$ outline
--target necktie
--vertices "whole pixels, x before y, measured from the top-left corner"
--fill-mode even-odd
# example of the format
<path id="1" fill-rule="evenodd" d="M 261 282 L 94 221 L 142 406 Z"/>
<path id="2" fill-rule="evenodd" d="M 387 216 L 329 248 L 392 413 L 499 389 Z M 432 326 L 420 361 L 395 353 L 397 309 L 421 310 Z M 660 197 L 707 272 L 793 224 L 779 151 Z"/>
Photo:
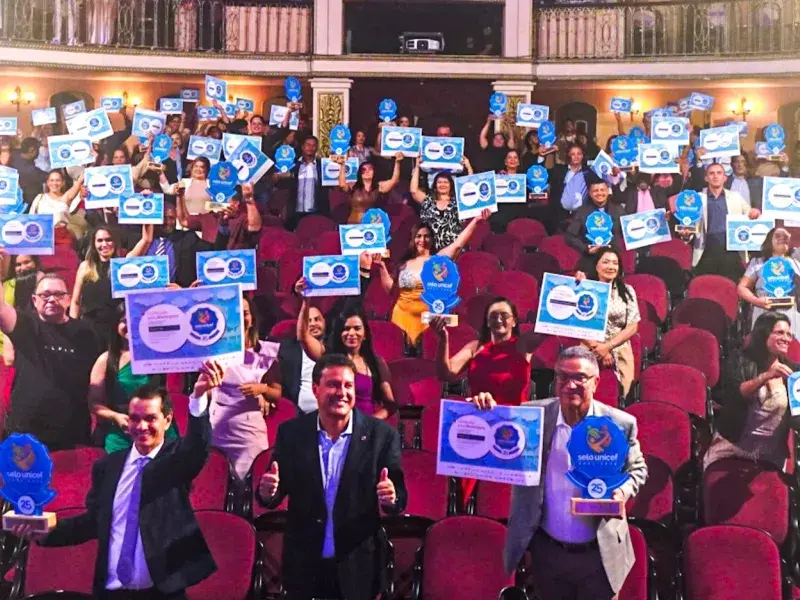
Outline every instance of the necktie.
<path id="1" fill-rule="evenodd" d="M 141 485 L 143 469 L 151 459 L 147 457 L 141 457 L 134 462 L 137 470 L 131 491 L 129 504 L 126 516 L 124 534 L 117 566 L 117 577 L 124 587 L 133 581 L 135 553 L 139 533 L 138 518 L 141 494 Z"/>
<path id="2" fill-rule="evenodd" d="M 155 253 L 156 256 L 161 256 L 166 254 L 166 241 L 164 237 L 158 238 L 158 242 Z"/>

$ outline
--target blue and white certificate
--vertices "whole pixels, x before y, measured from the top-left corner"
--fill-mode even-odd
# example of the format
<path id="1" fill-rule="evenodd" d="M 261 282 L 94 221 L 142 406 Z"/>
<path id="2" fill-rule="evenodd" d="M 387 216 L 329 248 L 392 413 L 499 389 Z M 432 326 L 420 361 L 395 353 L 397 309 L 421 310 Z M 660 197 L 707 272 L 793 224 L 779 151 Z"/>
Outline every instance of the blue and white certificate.
<path id="1" fill-rule="evenodd" d="M 200 97 L 200 90 L 195 88 L 182 88 L 180 91 L 180 97 L 185 101 L 199 102 Z"/>
<path id="2" fill-rule="evenodd" d="M 464 152 L 464 137 L 445 137 L 423 136 L 421 142 L 420 167 L 431 169 L 446 169 L 456 171 L 461 169 Z"/>
<path id="3" fill-rule="evenodd" d="M 604 342 L 607 321 L 611 286 L 607 283 L 585 279 L 578 284 L 573 276 L 544 273 L 535 328 L 535 332 L 597 341 Z"/>
<path id="4" fill-rule="evenodd" d="M 15 117 L 2 117 L 0 120 L 0 135 L 9 136 L 13 135 L 14 137 L 17 133 L 18 127 L 18 119 Z"/>
<path id="5" fill-rule="evenodd" d="M 131 356 L 131 364 L 134 374 L 148 374 L 178 372 L 197 372 L 205 361 L 216 360 L 224 366 L 244 364 L 244 333 L 242 303 L 242 294 L 238 285 L 221 285 L 177 290 L 136 291 L 126 294 L 125 301 Z"/>
<path id="6" fill-rule="evenodd" d="M 202 121 L 209 120 L 215 120 L 220 118 L 221 114 L 219 110 L 216 106 L 196 106 L 196 112 L 197 118 Z"/>
<path id="7" fill-rule="evenodd" d="M 620 217 L 620 222 L 626 249 L 632 250 L 668 241 L 672 238 L 667 220 L 665 209 L 661 208 Z"/>
<path id="8" fill-rule="evenodd" d="M 255 104 L 253 100 L 244 98 L 236 98 L 236 108 L 243 111 L 250 112 L 254 112 L 255 108 Z"/>
<path id="9" fill-rule="evenodd" d="M 77 100 L 77 101 L 63 105 L 62 108 L 62 115 L 66 121 L 67 120 L 81 113 L 86 112 L 86 108 L 84 100 Z"/>
<path id="10" fill-rule="evenodd" d="M 7 253 L 14 255 L 24 254 L 33 255 L 54 255 L 54 230 L 55 220 L 53 214 L 23 214 L 9 213 L 0 215 L 0 242 Z"/>
<path id="11" fill-rule="evenodd" d="M 338 186 L 340 168 L 340 164 L 327 158 L 321 158 L 321 183 L 323 187 L 331 187 Z M 346 183 L 356 183 L 359 164 L 357 157 L 351 157 L 346 160 L 345 166 L 346 170 L 345 175 L 345 179 Z"/>
<path id="12" fill-rule="evenodd" d="M 748 219 L 746 216 L 737 216 L 727 215 L 726 220 L 727 241 L 726 248 L 729 251 L 745 251 L 756 252 L 760 251 L 762 245 L 769 231 L 775 227 L 775 220 L 771 218 Z"/>
<path id="13" fill-rule="evenodd" d="M 543 122 L 549 120 L 549 106 L 525 103 L 518 103 L 516 113 L 516 126 L 538 129 Z"/>
<path id="14" fill-rule="evenodd" d="M 17 203 L 19 189 L 19 174 L 17 170 L 12 168 L 4 167 L 0 172 L 0 206 L 11 206 Z"/>
<path id="15" fill-rule="evenodd" d="M 107 208 L 118 208 L 120 199 L 132 195 L 135 191 L 132 176 L 132 169 L 130 165 L 113 165 L 111 166 L 91 167 L 86 169 L 84 173 L 84 185 L 89 193 L 85 200 L 86 209 Z"/>
<path id="16" fill-rule="evenodd" d="M 107 111 L 121 111 L 124 106 L 124 101 L 122 97 L 102 97 L 100 101 L 100 106 Z"/>
<path id="17" fill-rule="evenodd" d="M 227 102 L 227 85 L 226 81 L 206 74 L 205 81 L 205 95 L 208 100 L 217 100 L 221 102 Z"/>
<path id="18" fill-rule="evenodd" d="M 358 256 L 363 252 L 367 252 L 371 254 L 377 254 L 385 252 L 387 248 L 387 244 L 385 234 L 385 230 L 382 224 L 356 224 L 352 225 L 339 225 L 340 245 L 342 255 L 353 255 Z"/>
<path id="19" fill-rule="evenodd" d="M 181 114 L 183 111 L 183 100 L 179 98 L 161 98 L 159 102 L 159 112 L 166 114 Z"/>
<path id="20" fill-rule="evenodd" d="M 132 134 L 144 138 L 157 135 L 163 132 L 166 121 L 166 116 L 159 112 L 136 107 L 134 114 L 132 125 Z"/>
<path id="21" fill-rule="evenodd" d="M 776 219 L 800 220 L 800 179 L 793 178 L 763 177 L 762 210 L 764 216 Z"/>
<path id="22" fill-rule="evenodd" d="M 690 109 L 697 110 L 710 111 L 714 105 L 714 97 L 709 95 L 696 92 L 692 92 L 688 99 L 688 106 Z"/>
<path id="23" fill-rule="evenodd" d="M 384 126 L 381 130 L 381 141 L 380 156 L 393 157 L 399 152 L 408 157 L 416 157 L 420 154 L 422 139 L 422 128 L 406 127 Z"/>
<path id="24" fill-rule="evenodd" d="M 303 257 L 303 275 L 308 283 L 308 287 L 303 294 L 307 297 L 324 296 L 354 296 L 360 294 L 359 256 L 355 255 L 339 255 L 335 256 L 321 256 Z"/>
<path id="25" fill-rule="evenodd" d="M 664 145 L 679 146 L 685 146 L 690 144 L 690 131 L 688 119 L 682 117 L 666 116 L 653 118 L 651 126 L 651 139 L 653 143 L 659 143 Z"/>
<path id="26" fill-rule="evenodd" d="M 196 269 L 197 277 L 204 285 L 233 284 L 241 285 L 242 291 L 255 290 L 257 286 L 257 274 L 256 253 L 255 249 L 210 251 L 196 253 Z"/>
<path id="27" fill-rule="evenodd" d="M 616 97 L 612 97 L 610 104 L 610 111 L 614 113 L 630 113 L 632 109 L 633 100 L 630 98 Z"/>
<path id="28" fill-rule="evenodd" d="M 762 141 L 756 141 L 754 147 L 756 158 L 761 158 L 768 159 L 771 154 L 766 142 Z"/>
<path id="29" fill-rule="evenodd" d="M 531 406 L 497 406 L 490 410 L 481 410 L 470 402 L 442 399 L 440 416 L 436 474 L 441 475 L 475 479 L 513 485 L 538 486 L 541 482 L 544 408 Z"/>
<path id="30" fill-rule="evenodd" d="M 32 110 L 31 114 L 32 120 L 33 127 L 44 125 L 57 123 L 57 115 L 55 107 L 48 107 L 50 108 L 36 109 Z"/>
<path id="31" fill-rule="evenodd" d="M 286 114 L 289 110 L 287 106 L 271 105 L 270 111 L 269 122 L 269 126 L 281 126 Z M 299 111 L 293 111 L 289 118 L 288 129 L 293 131 L 297 131 L 299 127 Z"/>
<path id="32" fill-rule="evenodd" d="M 800 372 L 794 372 L 789 377 L 786 384 L 789 398 L 789 406 L 791 415 L 796 416 L 800 415 Z"/>
<path id="33" fill-rule="evenodd" d="M 167 255 L 154 256 L 149 256 L 118 258 L 112 258 L 110 262 L 110 275 L 112 294 L 112 298 L 122 298 L 131 291 L 157 289 L 166 288 L 169 283 L 169 264 Z"/>
<path id="34" fill-rule="evenodd" d="M 701 130 L 699 141 L 699 146 L 707 151 L 702 157 L 704 161 L 712 158 L 729 157 L 740 155 L 740 139 L 738 127 L 734 126 L 725 126 Z"/>
<path id="35" fill-rule="evenodd" d="M 220 103 L 223 109 L 226 116 L 232 119 L 235 118 L 237 109 L 235 103 L 223 102 L 225 103 Z"/>
<path id="36" fill-rule="evenodd" d="M 677 146 L 667 146 L 662 144 L 648 143 L 641 143 L 638 147 L 638 156 L 639 170 L 644 173 L 680 173 L 680 168 L 677 161 L 678 155 Z"/>
<path id="37" fill-rule="evenodd" d="M 456 199 L 459 219 L 462 220 L 480 215 L 483 210 L 488 208 L 492 212 L 498 212 L 495 181 L 495 173 L 491 171 L 454 178 Z"/>
<path id="38" fill-rule="evenodd" d="M 66 122 L 67 129 L 71 135 L 79 135 L 88 136 L 94 142 L 98 142 L 111 136 L 114 132 L 107 113 L 104 108 L 99 108 L 88 112 L 79 114 Z"/>
<path id="39" fill-rule="evenodd" d="M 604 150 L 600 150 L 600 151 L 592 163 L 592 169 L 599 177 L 609 183 L 613 175 L 613 169 L 619 167 L 612 157 L 607 154 Z"/>
<path id="40" fill-rule="evenodd" d="M 245 140 L 228 156 L 228 160 L 237 170 L 237 176 L 240 183 L 255 183 L 259 181 L 274 164 L 272 160 L 257 148 L 248 140 Z"/>
<path id="41" fill-rule="evenodd" d="M 526 184 L 527 178 L 525 174 L 495 174 L 495 191 L 497 203 L 523 203 L 527 202 L 527 186 Z"/>
<path id="42" fill-rule="evenodd" d="M 94 160 L 92 142 L 88 136 L 58 135 L 60 136 L 48 136 L 48 149 L 52 169 L 73 166 L 77 166 L 91 164 Z"/>
<path id="43" fill-rule="evenodd" d="M 119 209 L 118 220 L 119 224 L 162 224 L 164 219 L 164 194 L 152 194 L 148 195 L 138 194 L 134 194 L 119 201 Z"/>
<path id="44" fill-rule="evenodd" d="M 262 150 L 262 136 L 258 135 L 246 135 L 223 133 L 222 146 L 226 157 L 228 157 L 240 146 L 243 141 L 247 140 L 260 151 Z"/>
<path id="45" fill-rule="evenodd" d="M 193 160 L 197 158 L 204 157 L 208 159 L 212 165 L 219 161 L 222 149 L 222 141 L 213 138 L 191 135 L 187 150 L 187 158 Z"/>

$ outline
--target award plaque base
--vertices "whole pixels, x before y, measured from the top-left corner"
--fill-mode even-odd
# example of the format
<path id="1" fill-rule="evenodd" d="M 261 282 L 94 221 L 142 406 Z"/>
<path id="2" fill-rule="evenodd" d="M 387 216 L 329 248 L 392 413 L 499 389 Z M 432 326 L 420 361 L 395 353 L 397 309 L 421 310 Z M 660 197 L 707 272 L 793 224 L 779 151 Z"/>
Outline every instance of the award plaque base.
<path id="1" fill-rule="evenodd" d="M 548 201 L 549 197 L 547 193 L 539 193 L 539 194 L 530 192 L 528 195 L 528 201 L 535 204 L 543 204 Z"/>
<path id="2" fill-rule="evenodd" d="M 44 512 L 41 516 L 25 515 L 19 515 L 12 510 L 3 514 L 2 518 L 3 524 L 3 529 L 7 531 L 18 525 L 30 525 L 35 532 L 47 532 L 56 526 L 57 520 L 56 512 Z"/>
<path id="3" fill-rule="evenodd" d="M 424 324 L 429 324 L 432 318 L 439 317 L 446 319 L 446 327 L 454 327 L 458 325 L 458 315 L 454 314 L 437 314 L 426 311 L 422 313 L 421 318 L 421 322 Z"/>
<path id="4" fill-rule="evenodd" d="M 624 516 L 624 501 L 608 499 L 595 499 L 571 498 L 571 513 L 576 516 L 620 517 Z"/>
<path id="5" fill-rule="evenodd" d="M 768 297 L 767 299 L 771 308 L 790 308 L 795 306 L 795 300 L 793 296 L 786 296 L 784 297 Z"/>
<path id="6" fill-rule="evenodd" d="M 699 233 L 700 229 L 699 223 L 695 225 L 691 225 L 687 226 L 678 224 L 674 228 L 675 232 L 680 233 L 678 234 L 684 233 L 695 234 Z"/>
<path id="7" fill-rule="evenodd" d="M 772 161 L 777 162 L 781 161 L 783 155 L 779 154 L 769 154 L 767 158 L 768 161 Z"/>

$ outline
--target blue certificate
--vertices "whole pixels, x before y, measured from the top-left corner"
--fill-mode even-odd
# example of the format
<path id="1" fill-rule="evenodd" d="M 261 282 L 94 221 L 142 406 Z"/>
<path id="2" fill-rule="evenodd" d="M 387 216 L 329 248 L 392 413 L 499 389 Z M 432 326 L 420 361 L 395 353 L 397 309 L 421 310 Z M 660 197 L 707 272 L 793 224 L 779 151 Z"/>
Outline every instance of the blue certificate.
<path id="1" fill-rule="evenodd" d="M 260 151 L 262 150 L 262 136 L 258 135 L 246 135 L 223 133 L 222 144 L 224 152 L 226 157 L 230 156 L 239 146 L 243 141 L 247 140 Z"/>
<path id="2" fill-rule="evenodd" d="M 79 114 L 66 122 L 67 128 L 71 135 L 79 135 L 88 136 L 94 142 L 98 142 L 111 136 L 114 132 L 107 113 L 104 108 L 99 108 L 88 112 Z"/>
<path id="3" fill-rule="evenodd" d="M 610 111 L 616 113 L 631 113 L 633 100 L 630 98 L 616 97 L 612 97 L 610 104 Z"/>
<path id="4" fill-rule="evenodd" d="M 677 162 L 677 147 L 660 144 L 654 144 L 641 143 L 638 147 L 638 154 L 639 170 L 644 173 L 680 173 L 680 168 Z"/>
<path id="5" fill-rule="evenodd" d="M 157 289 L 166 288 L 169 283 L 169 264 L 167 255 L 149 256 L 123 258 L 112 258 L 110 262 L 110 275 L 112 294 L 113 298 L 122 298 L 131 291 Z"/>
<path id="6" fill-rule="evenodd" d="M 205 81 L 205 95 L 208 100 L 217 100 L 221 102 L 227 102 L 227 83 L 223 80 L 206 74 Z"/>
<path id="7" fill-rule="evenodd" d="M 193 88 L 182 88 L 180 91 L 180 98 L 185 101 L 189 101 L 198 102 L 200 98 L 200 90 Z"/>
<path id="8" fill-rule="evenodd" d="M 196 270 L 198 279 L 205 285 L 230 284 L 240 284 L 243 291 L 255 290 L 257 286 L 256 274 L 257 268 L 255 249 L 210 251 L 196 253 Z"/>
<path id="9" fill-rule="evenodd" d="M 221 104 L 223 109 L 226 116 L 232 119 L 235 118 L 237 109 L 235 103 L 230 103 L 226 102 Z"/>
<path id="10" fill-rule="evenodd" d="M 196 112 L 198 119 L 202 121 L 207 120 L 215 120 L 220 118 L 221 114 L 218 108 L 214 106 L 197 106 Z"/>
<path id="11" fill-rule="evenodd" d="M 57 115 L 55 107 L 48 107 L 50 108 L 35 109 L 31 112 L 32 122 L 33 126 L 38 126 L 57 123 Z"/>
<path id="12" fill-rule="evenodd" d="M 279 126 L 282 124 L 286 114 L 289 110 L 289 108 L 285 106 L 272 105 L 270 109 L 269 124 L 271 126 Z M 288 128 L 293 131 L 297 131 L 299 127 L 299 111 L 293 111 L 289 119 Z"/>
<path id="13" fill-rule="evenodd" d="M 63 105 L 62 108 L 62 115 L 66 121 L 67 120 L 81 113 L 86 112 L 86 108 L 84 100 L 77 100 L 77 101 Z"/>
<path id="14" fill-rule="evenodd" d="M 274 164 L 274 162 L 257 148 L 248 140 L 244 140 L 228 158 L 228 162 L 232 163 L 237 170 L 239 183 L 255 183 L 259 181 Z"/>
<path id="15" fill-rule="evenodd" d="M 632 250 L 664 242 L 670 241 L 671 235 L 667 221 L 665 209 L 656 209 L 621 217 L 620 222 L 626 249 Z"/>
<path id="16" fill-rule="evenodd" d="M 16 136 L 18 128 L 18 119 L 15 117 L 7 117 L 3 118 L 0 118 L 0 135 L 4 135 Z"/>
<path id="17" fill-rule="evenodd" d="M 517 104 L 516 119 L 516 126 L 538 129 L 542 123 L 549 119 L 549 106 L 524 103 Z"/>
<path id="18" fill-rule="evenodd" d="M 323 187 L 331 187 L 338 186 L 338 181 L 340 168 L 340 164 L 327 158 L 322 158 L 321 169 L 322 177 L 321 182 Z M 359 165 L 357 157 L 351 157 L 346 160 L 345 166 L 346 170 L 345 175 L 345 181 L 348 183 L 356 183 L 357 179 L 357 173 Z"/>
<path id="19" fill-rule="evenodd" d="M 161 98 L 159 102 L 159 112 L 166 114 L 181 114 L 183 111 L 183 100 L 179 98 Z"/>
<path id="20" fill-rule="evenodd" d="M 699 142 L 699 146 L 705 149 L 706 153 L 702 156 L 704 160 L 713 158 L 728 157 L 736 156 L 740 154 L 740 138 L 737 126 L 724 126 L 714 128 L 701 130 Z"/>
<path id="21" fill-rule="evenodd" d="M 136 291 L 126 294 L 125 302 L 130 344 L 132 371 L 136 374 L 148 374 L 178 372 L 196 372 L 207 360 L 215 360 L 224 365 L 243 365 L 244 353 L 242 294 L 238 285 L 221 285 L 178 290 Z"/>
<path id="22" fill-rule="evenodd" d="M 422 139 L 422 131 L 420 128 L 387 126 L 382 128 L 381 143 L 381 147 L 380 152 L 381 156 L 394 156 L 399 152 L 409 157 L 416 157 L 420 154 Z"/>
<path id="23" fill-rule="evenodd" d="M 488 411 L 477 408 L 473 403 L 442 399 L 437 460 L 437 474 L 522 486 L 537 486 L 541 484 L 544 407 L 528 406 L 498 406 Z"/>
<path id="24" fill-rule="evenodd" d="M 121 111 L 124 106 L 124 102 L 122 97 L 103 97 L 100 101 L 100 106 L 107 111 Z"/>
<path id="25" fill-rule="evenodd" d="M 19 189 L 19 175 L 16 169 L 9 168 L 3 168 L 0 172 L 0 206 L 11 206 L 17 203 Z"/>
<path id="26" fill-rule="evenodd" d="M 692 92 L 688 100 L 688 104 L 689 108 L 696 110 L 710 111 L 714 105 L 714 97 L 712 96 L 696 92 Z"/>
<path id="27" fill-rule="evenodd" d="M 85 202 L 86 209 L 107 208 L 117 208 L 121 198 L 132 195 L 135 191 L 132 176 L 132 169 L 130 165 L 112 165 L 114 166 L 91 167 L 86 169 L 84 175 L 84 184 L 88 192 Z"/>
<path id="28" fill-rule="evenodd" d="M 762 210 L 764 216 L 776 219 L 800 220 L 800 179 L 793 178 L 763 177 Z"/>
<path id="29" fill-rule="evenodd" d="M 0 243 L 9 254 L 50 255 L 54 255 L 54 215 L 50 214 L 35 214 L 37 215 L 8 213 L 9 214 L 0 214 Z"/>
<path id="30" fill-rule="evenodd" d="M 748 125 L 746 121 L 729 121 L 724 124 L 727 126 L 735 126 L 738 128 L 740 136 L 746 136 L 749 130 Z"/>
<path id="31" fill-rule="evenodd" d="M 523 203 L 527 202 L 527 197 L 526 174 L 495 174 L 495 192 L 498 203 Z"/>
<path id="32" fill-rule="evenodd" d="M 367 252 L 371 254 L 379 254 L 385 252 L 387 246 L 384 227 L 380 224 L 356 224 L 352 225 L 339 225 L 340 243 L 341 251 L 342 255 L 354 255 L 358 256 L 363 252 Z"/>
<path id="33" fill-rule="evenodd" d="M 493 115 L 495 119 L 499 119 L 503 117 L 507 110 L 507 96 L 501 92 L 494 92 L 489 99 L 489 106 L 491 114 Z"/>
<path id="34" fill-rule="evenodd" d="M 48 147 L 51 164 L 52 169 L 73 166 L 86 165 L 94 162 L 94 157 L 92 151 L 92 142 L 88 136 L 58 135 L 60 136 L 48 136 Z"/>
<path id="35" fill-rule="evenodd" d="M 250 112 L 254 112 L 255 108 L 255 104 L 253 100 L 245 98 L 236 98 L 236 108 L 243 111 Z"/>
<path id="36" fill-rule="evenodd" d="M 600 151 L 592 164 L 592 169 L 600 178 L 605 180 L 608 182 L 613 176 L 613 168 L 620 168 L 613 159 L 603 150 Z"/>
<path id="37" fill-rule="evenodd" d="M 118 219 L 119 224 L 162 224 L 164 217 L 164 194 L 152 194 L 148 195 L 138 194 L 134 194 L 120 200 Z"/>
<path id="38" fill-rule="evenodd" d="M 132 125 L 132 134 L 144 138 L 160 134 L 164 129 L 166 121 L 165 115 L 159 112 L 140 108 L 136 108 L 134 113 Z"/>
<path id="39" fill-rule="evenodd" d="M 360 294 L 359 257 L 355 255 L 346 256 L 340 255 L 336 256 L 321 256 L 303 257 L 303 275 L 309 285 L 304 294 L 306 297 L 325 296 L 355 296 Z"/>
<path id="40" fill-rule="evenodd" d="M 191 160 L 202 157 L 208 158 L 212 165 L 219 161 L 222 149 L 222 141 L 212 138 L 192 135 L 190 138 L 187 150 L 187 158 Z"/>
<path id="41" fill-rule="evenodd" d="M 690 144 L 690 130 L 688 120 L 682 117 L 665 116 L 653 118 L 651 128 L 651 138 L 653 143 L 659 143 L 665 145 L 684 146 Z"/>
<path id="42" fill-rule="evenodd" d="M 691 114 L 692 109 L 690 105 L 690 97 L 687 96 L 679 100 L 678 105 L 678 113 L 684 116 Z"/>
<path id="43" fill-rule="evenodd" d="M 611 145 L 612 155 L 621 168 L 629 168 L 635 165 L 638 155 L 637 144 L 627 136 L 623 135 L 619 135 L 612 140 Z"/>
<path id="44" fill-rule="evenodd" d="M 789 399 L 789 406 L 791 415 L 794 416 L 800 415 L 800 372 L 796 372 L 791 374 L 786 383 Z"/>
<path id="45" fill-rule="evenodd" d="M 726 220 L 727 240 L 726 249 L 730 251 L 747 251 L 756 252 L 760 251 L 762 245 L 769 231 L 775 227 L 775 220 L 771 218 L 748 219 L 747 217 L 727 215 Z"/>
<path id="46" fill-rule="evenodd" d="M 609 307 L 610 284 L 586 279 L 577 284 L 574 277 L 549 273 L 544 273 L 535 328 L 535 332 L 597 341 L 601 342 L 605 341 L 605 332 Z"/>
<path id="47" fill-rule="evenodd" d="M 439 169 L 460 170 L 464 152 L 464 138 L 460 137 L 445 137 L 423 136 L 421 142 L 421 159 L 420 166 L 424 168 L 435 169 Z"/>
<path id="48" fill-rule="evenodd" d="M 782 126 L 777 123 L 773 123 L 764 128 L 765 143 L 770 154 L 775 155 L 782 153 L 785 149 L 786 146 L 785 141 L 786 139 L 785 132 Z"/>
<path id="49" fill-rule="evenodd" d="M 498 212 L 494 172 L 485 172 L 477 174 L 454 178 L 455 188 L 459 219 L 462 220 L 480 215 L 483 210 L 488 208 L 492 212 Z"/>

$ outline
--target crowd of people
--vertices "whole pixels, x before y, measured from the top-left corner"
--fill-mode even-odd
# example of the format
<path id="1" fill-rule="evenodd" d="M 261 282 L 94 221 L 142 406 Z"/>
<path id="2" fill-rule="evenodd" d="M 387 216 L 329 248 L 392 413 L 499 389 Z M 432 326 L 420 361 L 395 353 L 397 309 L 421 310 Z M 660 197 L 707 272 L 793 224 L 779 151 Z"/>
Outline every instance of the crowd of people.
<path id="1" fill-rule="evenodd" d="M 399 400 L 390 363 L 378 353 L 363 299 L 373 285 L 393 300 L 389 319 L 403 332 L 407 356 L 421 356 L 423 335 L 430 326 L 438 343 L 433 363 L 444 390 L 465 379 L 468 399 L 485 408 L 547 398 L 549 389 L 531 391 L 533 342 L 512 299 L 499 295 L 488 304 L 476 339 L 454 349 L 443 317 L 425 323 L 421 273 L 427 261 L 437 255 L 456 260 L 470 248 L 480 226 L 502 234 L 516 218 L 534 219 L 581 255 L 573 276 L 611 284 L 610 308 L 604 341 L 579 340 L 576 347 L 562 351 L 554 371 L 556 400 L 546 405 L 546 428 L 554 437 L 545 459 L 553 461 L 542 488 L 515 488 L 506 557 L 511 570 L 528 547 L 553 576 L 537 579 L 541 598 L 613 598 L 631 566 L 608 558 L 608 552 L 630 552 L 625 526 L 569 515 L 563 509 L 574 490 L 554 475 L 567 468 L 566 434 L 587 415 L 608 415 L 624 429 L 631 448 L 627 468 L 632 477 L 618 498 L 630 500 L 648 477 L 632 417 L 593 398 L 601 370 L 614 372 L 622 399 L 630 396 L 638 367 L 631 343 L 642 319 L 636 290 L 625 281 L 621 217 L 664 207 L 674 223 L 675 197 L 682 190 L 701 191 L 705 213 L 698 231 L 674 233 L 675 239 L 691 248 L 693 274 L 718 273 L 736 282 L 742 307 L 751 311 L 749 340 L 731 348 L 720 398 L 736 398 L 724 403 L 720 425 L 704 459 L 707 465 L 728 455 L 768 461 L 782 470 L 790 421 L 786 380 L 796 369 L 786 356 L 798 319 L 796 306 L 772 307 L 762 271 L 770 257 L 788 257 L 800 281 L 800 258 L 791 243 L 791 229 L 779 222 L 749 265 L 726 247 L 726 216 L 760 217 L 762 176 L 791 176 L 789 155 L 755 160 L 748 151 L 726 163 L 703 159 L 696 128 L 678 160 L 681 173 L 650 174 L 617 168 L 602 178 L 590 166 L 601 147 L 569 119 L 562 121 L 555 145 L 541 145 L 534 129 L 518 140 L 513 129 L 492 134 L 493 118 L 488 119 L 474 148 L 469 140 L 460 172 L 524 173 L 537 164 L 549 170 L 548 194 L 460 221 L 452 171 L 425 172 L 417 158 L 380 155 L 381 122 L 372 148 L 367 131 L 354 131 L 349 155 L 359 161 L 355 184 L 346 182 L 343 167 L 336 187 L 324 187 L 319 144 L 302 112 L 298 130 L 289 129 L 290 114 L 303 108 L 290 102 L 283 123 L 269 128 L 262 116 L 248 113 L 197 123 L 193 114 L 169 115 L 165 131 L 174 142 L 168 157 L 159 163 L 151 158 L 151 141 L 132 136 L 129 117 L 114 135 L 95 145 L 93 166 L 131 165 L 137 192 L 165 194 L 164 223 L 137 227 L 119 224 L 116 208 L 87 209 L 83 167 L 51 169 L 46 140 L 58 126 L 40 126 L 29 135 L 0 139 L 0 165 L 18 171 L 21 197 L 2 211 L 55 215 L 55 256 L 2 255 L 3 292 L 0 307 L 6 396 L 5 434 L 32 433 L 52 451 L 92 444 L 106 449 L 109 467 L 117 454 L 154 459 L 163 445 L 184 482 L 200 469 L 182 456 L 213 444 L 231 461 L 240 497 L 255 457 L 268 448 L 269 417 L 281 397 L 291 401 L 300 416 L 278 430 L 271 468 L 257 484 L 262 504 L 274 508 L 290 497 L 284 568 L 290 598 L 373 598 L 381 579 L 369 558 L 375 550 L 379 513 L 400 514 L 407 503 L 396 423 Z M 243 299 L 245 347 L 243 363 L 224 367 L 212 361 L 186 383 L 192 418 L 188 433 L 178 431 L 161 376 L 133 374 L 124 304 L 111 293 L 109 262 L 119 256 L 168 255 L 170 287 L 196 287 L 195 253 L 212 249 L 247 249 L 271 244 L 275 231 L 296 231 L 310 215 L 323 215 L 340 224 L 359 223 L 368 209 L 406 206 L 407 222 L 392 228 L 402 252 L 360 256 L 361 295 L 326 304 L 304 297 L 308 283 L 299 275 L 291 289 L 246 292 Z M 282 144 L 293 146 L 298 159 L 286 173 L 273 170 L 254 183 L 242 185 L 224 207 L 215 206 L 209 193 L 209 159 L 186 159 L 190 134 L 221 139 L 224 132 L 260 137 L 262 151 L 271 157 Z M 166 598 L 208 572 L 208 562 L 176 585 L 162 569 L 155 571 L 148 553 L 143 577 L 123 578 L 121 562 L 109 561 L 108 590 L 156 589 L 151 598 Z M 117 524 L 117 500 L 93 497 L 92 524 L 69 522 L 41 543 L 68 544 L 108 524 L 111 501 Z M 598 210 L 612 219 L 613 241 L 607 246 L 593 245 L 586 237 L 586 218 Z M 297 324 L 288 336 L 272 339 L 269 332 L 287 308 Z M 349 452 L 372 457 L 358 473 L 348 472 Z M 323 496 L 316 498 L 306 477 L 321 468 Z M 198 533 L 191 515 L 180 513 L 190 537 Z M 475 481 L 461 481 L 461 500 L 472 495 Z M 186 504 L 178 491 L 158 509 Z M 431 135 L 457 134 L 444 122 Z M 147 485 L 172 489 L 163 475 Z M 570 580 L 572 564 L 587 577 Z M 388 125 L 410 125 L 410 118 L 401 116 Z M 122 535 L 114 532 L 110 544 L 123 544 Z"/>

